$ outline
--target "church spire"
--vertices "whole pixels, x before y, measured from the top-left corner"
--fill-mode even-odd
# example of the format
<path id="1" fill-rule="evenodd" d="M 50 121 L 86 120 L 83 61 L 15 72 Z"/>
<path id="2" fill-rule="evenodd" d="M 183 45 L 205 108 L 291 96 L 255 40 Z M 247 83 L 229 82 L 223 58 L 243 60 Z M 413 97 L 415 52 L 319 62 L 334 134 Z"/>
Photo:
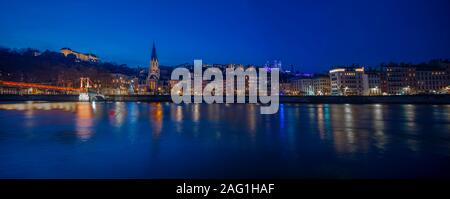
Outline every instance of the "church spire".
<path id="1" fill-rule="evenodd" d="M 156 52 L 155 42 L 153 40 L 153 45 L 152 49 L 151 60 L 158 60 Z"/>
<path id="2" fill-rule="evenodd" d="M 153 41 L 152 53 L 151 56 L 149 68 L 147 80 L 147 81 L 152 84 L 150 86 L 151 90 L 157 89 L 156 88 L 156 82 L 159 80 L 160 76 L 159 63 L 156 52 L 155 42 Z"/>

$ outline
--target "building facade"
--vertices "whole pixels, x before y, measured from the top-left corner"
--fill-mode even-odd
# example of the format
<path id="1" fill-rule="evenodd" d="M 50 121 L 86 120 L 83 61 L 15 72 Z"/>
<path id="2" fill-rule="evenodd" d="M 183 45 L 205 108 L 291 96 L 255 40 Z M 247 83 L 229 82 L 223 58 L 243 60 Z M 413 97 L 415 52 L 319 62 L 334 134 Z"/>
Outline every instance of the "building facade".
<path id="1" fill-rule="evenodd" d="M 397 95 L 420 94 L 426 94 L 447 93 L 448 88 L 450 83 L 450 75 L 447 69 L 449 68 L 423 65 L 388 65 L 382 67 L 382 71 L 381 80 L 382 91 L 390 95 Z"/>
<path id="2" fill-rule="evenodd" d="M 389 95 L 401 95 L 414 94 L 416 91 L 416 68 L 407 66 L 399 65 L 388 65 L 382 67 L 382 74 L 381 78 L 382 86 L 382 92 Z"/>
<path id="3" fill-rule="evenodd" d="M 314 76 L 304 77 L 297 79 L 291 80 L 291 87 L 292 93 L 297 94 L 295 95 L 311 96 L 330 95 L 331 93 L 331 89 L 330 80 L 329 76 L 323 75 L 316 75 Z"/>
<path id="4" fill-rule="evenodd" d="M 423 94 L 432 93 L 430 94 L 437 93 L 445 93 L 447 88 L 450 84 L 450 81 L 448 72 L 444 69 L 440 69 L 434 68 L 435 69 L 427 68 L 416 68 L 416 78 L 417 82 L 416 87 L 416 92 L 419 93 L 425 93 Z"/>
<path id="5" fill-rule="evenodd" d="M 382 95 L 381 88 L 381 76 L 379 71 L 374 71 L 374 70 L 372 71 L 365 71 L 366 76 L 367 74 L 368 88 L 368 93 L 365 94 L 367 95 L 374 96 L 378 95 Z"/>
<path id="6" fill-rule="evenodd" d="M 329 71 L 330 78 L 331 92 L 332 95 L 344 96 L 355 95 L 368 95 L 368 80 L 367 76 L 364 72 L 364 67 L 343 67 L 341 68 L 336 68 Z"/>
<path id="7" fill-rule="evenodd" d="M 313 82 L 312 82 L 315 95 L 330 95 L 331 93 L 331 84 L 329 76 L 323 75 L 318 75 L 313 78 Z"/>

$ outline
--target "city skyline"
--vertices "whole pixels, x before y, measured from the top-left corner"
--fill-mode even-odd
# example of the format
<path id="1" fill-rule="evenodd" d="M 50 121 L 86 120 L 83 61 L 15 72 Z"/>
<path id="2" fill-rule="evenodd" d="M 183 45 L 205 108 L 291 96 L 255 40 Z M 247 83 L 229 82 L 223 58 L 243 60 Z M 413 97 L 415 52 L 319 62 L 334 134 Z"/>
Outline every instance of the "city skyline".
<path id="1" fill-rule="evenodd" d="M 450 175 L 450 32 L 449 0 L 194 0 L 140 0 L 14 1 L 0 0 L 0 157 L 0 190 L 13 193 L 55 193 L 59 196 L 79 193 L 85 196 L 92 191 L 130 196 L 134 194 L 183 198 L 220 198 L 224 197 L 265 198 L 326 194 L 361 197 L 364 192 L 382 195 L 428 193 L 438 193 L 446 189 Z"/>
<path id="2" fill-rule="evenodd" d="M 446 35 L 450 34 L 450 28 L 446 25 L 450 21 L 445 9 L 449 3 L 445 1 L 424 2 L 420 1 L 403 1 L 378 3 L 368 2 L 351 4 L 347 1 L 337 3 L 325 2 L 320 3 L 302 2 L 257 2 L 253 1 L 208 3 L 200 1 L 186 3 L 180 2 L 170 2 L 184 5 L 173 7 L 170 3 L 150 2 L 127 5 L 123 3 L 107 3 L 99 1 L 90 3 L 84 2 L 71 3 L 46 1 L 21 3 L 16 1 L 1 6 L 1 18 L 0 45 L 5 47 L 46 49 L 57 51 L 62 47 L 68 47 L 87 53 L 93 53 L 105 60 L 121 64 L 146 67 L 148 63 L 153 41 L 158 45 L 160 65 L 175 65 L 189 62 L 194 59 L 201 58 L 207 63 L 236 63 L 262 65 L 269 60 L 282 60 L 284 67 L 293 64 L 296 70 L 311 72 L 327 71 L 330 66 L 357 63 L 371 66 L 390 61 L 415 63 L 437 58 L 450 58 L 450 39 Z M 174 11 L 183 18 L 178 18 L 171 16 Z M 14 19 L 10 18 L 13 12 L 18 13 Z M 95 14 L 96 18 L 88 17 L 90 12 Z M 35 20 L 26 20 L 33 16 Z"/>

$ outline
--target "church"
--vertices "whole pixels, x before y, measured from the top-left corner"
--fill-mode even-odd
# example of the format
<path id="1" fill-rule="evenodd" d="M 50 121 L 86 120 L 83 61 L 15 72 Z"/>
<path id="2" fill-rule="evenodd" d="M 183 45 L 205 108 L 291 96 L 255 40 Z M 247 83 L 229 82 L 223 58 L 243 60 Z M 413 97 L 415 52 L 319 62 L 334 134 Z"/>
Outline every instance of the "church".
<path id="1" fill-rule="evenodd" d="M 154 94 L 158 92 L 158 84 L 160 77 L 160 72 L 158 59 L 157 57 L 155 43 L 153 42 L 152 52 L 150 62 L 147 79 L 146 82 L 148 90 L 150 93 Z"/>

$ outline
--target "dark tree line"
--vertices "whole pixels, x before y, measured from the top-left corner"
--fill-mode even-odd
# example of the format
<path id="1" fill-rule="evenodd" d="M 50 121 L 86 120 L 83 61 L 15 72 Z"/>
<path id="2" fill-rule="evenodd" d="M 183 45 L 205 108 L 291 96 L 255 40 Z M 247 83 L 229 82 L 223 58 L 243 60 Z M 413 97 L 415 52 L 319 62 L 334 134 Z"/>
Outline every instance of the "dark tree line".
<path id="1" fill-rule="evenodd" d="M 16 81 L 49 84 L 54 85 L 74 87 L 79 86 L 80 77 L 88 77 L 94 81 L 102 84 L 102 87 L 106 87 L 111 84 L 112 79 L 110 73 L 118 73 L 130 76 L 134 76 L 138 74 L 137 69 L 131 68 L 124 65 L 120 65 L 112 63 L 102 62 L 96 63 L 77 60 L 75 56 L 65 56 L 58 52 L 46 51 L 42 52 L 32 49 L 28 49 L 14 50 L 2 48 L 0 51 L 0 80 Z"/>

